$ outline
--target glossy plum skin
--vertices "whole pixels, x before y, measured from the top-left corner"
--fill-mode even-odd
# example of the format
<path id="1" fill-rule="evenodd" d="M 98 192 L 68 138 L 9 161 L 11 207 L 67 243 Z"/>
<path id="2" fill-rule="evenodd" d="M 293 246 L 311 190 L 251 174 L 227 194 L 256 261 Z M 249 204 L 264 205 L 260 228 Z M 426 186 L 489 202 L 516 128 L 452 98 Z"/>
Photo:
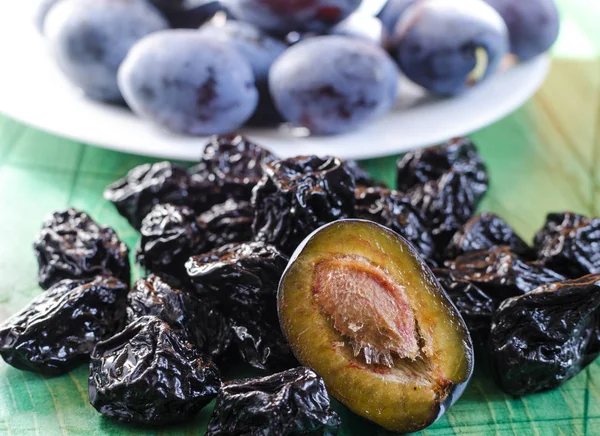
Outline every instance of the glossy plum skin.
<path id="1" fill-rule="evenodd" d="M 383 25 L 387 32 L 393 33 L 397 23 L 401 17 L 408 7 L 412 5 L 416 0 L 389 0 L 385 6 L 377 16 L 381 21 Z"/>
<path id="2" fill-rule="evenodd" d="M 60 68 L 72 83 L 81 88 L 89 98 L 104 101 L 121 101 L 122 97 L 117 82 L 117 71 L 132 46 L 141 38 L 151 33 L 168 28 L 168 23 L 152 5 L 138 0 L 63 0 L 51 9 L 44 22 L 44 35 L 52 55 Z"/>
<path id="3" fill-rule="evenodd" d="M 486 0 L 486 2 L 496 9 L 505 21 L 508 27 L 510 39 L 510 49 L 512 53 L 518 56 L 520 60 L 526 61 L 546 51 L 551 47 L 558 37 L 560 25 L 560 17 L 554 0 Z"/>
<path id="4" fill-rule="evenodd" d="M 218 12 L 223 9 L 219 1 L 211 0 L 150 0 L 150 2 L 160 10 L 168 20 L 172 27 L 177 28 L 197 28 L 210 19 Z"/>
<path id="5" fill-rule="evenodd" d="M 425 0 L 412 5 L 405 13 L 395 29 L 390 42 L 393 54 L 402 70 L 409 79 L 433 93 L 444 96 L 450 96 L 460 94 L 475 84 L 487 78 L 496 71 L 503 57 L 508 51 L 508 30 L 501 16 L 492 8 L 480 0 L 464 0 L 457 2 L 442 0 Z"/>
<path id="6" fill-rule="evenodd" d="M 321 36 L 305 40 L 288 49 L 272 66 L 269 79 L 270 88 L 275 105 L 284 118 L 291 123 L 308 128 L 313 134 L 324 135 L 341 133 L 353 130 L 363 123 L 381 115 L 392 108 L 396 98 L 398 87 L 398 71 L 393 61 L 382 48 L 355 38 L 339 36 Z"/>
<path id="7" fill-rule="evenodd" d="M 241 21 L 249 22 L 273 33 L 284 34 L 294 31 L 306 31 L 321 32 L 336 24 L 356 10 L 361 3 L 361 0 L 290 0 L 286 1 L 280 0 L 222 0 L 223 5 L 230 11 L 232 15 Z"/>
<path id="8" fill-rule="evenodd" d="M 251 67 L 247 60 L 232 47 L 200 34 L 193 30 L 171 30 L 152 35 L 135 46 L 124 61 L 119 71 L 119 85 L 126 101 L 135 113 L 173 132 L 194 135 L 206 135 L 227 133 L 238 128 L 251 116 L 257 105 L 258 96 Z"/>

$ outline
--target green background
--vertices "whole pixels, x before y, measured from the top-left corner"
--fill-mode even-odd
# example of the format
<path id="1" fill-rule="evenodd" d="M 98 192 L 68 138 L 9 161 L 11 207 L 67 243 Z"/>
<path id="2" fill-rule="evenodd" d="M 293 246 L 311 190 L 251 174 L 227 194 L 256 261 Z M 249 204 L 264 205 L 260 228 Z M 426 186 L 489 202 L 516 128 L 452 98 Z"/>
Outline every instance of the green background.
<path id="1" fill-rule="evenodd" d="M 522 108 L 499 122 L 472 135 L 489 168 L 492 186 L 480 209 L 498 213 L 530 241 L 549 211 L 568 210 L 594 216 L 599 216 L 600 180 L 597 169 L 600 162 L 600 65 L 600 2 L 593 0 L 562 0 L 560 4 L 563 20 L 561 38 L 555 47 L 552 71 L 541 91 Z M 48 135 L 0 116 L 0 321 L 7 318 L 40 292 L 36 282 L 37 266 L 30 246 L 44 217 L 52 211 L 69 206 L 81 208 L 102 224 L 111 225 L 132 248 L 139 236 L 102 197 L 104 187 L 137 165 L 153 159 L 109 151 Z M 473 434 L 600 435 L 600 363 L 595 363 L 559 390 L 515 400 L 501 393 L 487 374 L 478 369 L 461 400 L 438 422 L 422 433 L 429 435 Z M 202 434 L 211 411 L 210 406 L 184 426 L 160 429 L 128 427 L 103 418 L 87 402 L 87 368 L 82 367 L 68 375 L 53 378 L 19 371 L 0 362 L 0 434 L 80 435 L 101 434 Z M 372 435 L 378 430 L 336 405 L 344 420 L 342 435 Z M 392 184 L 396 156 L 363 162 L 367 170 Z"/>

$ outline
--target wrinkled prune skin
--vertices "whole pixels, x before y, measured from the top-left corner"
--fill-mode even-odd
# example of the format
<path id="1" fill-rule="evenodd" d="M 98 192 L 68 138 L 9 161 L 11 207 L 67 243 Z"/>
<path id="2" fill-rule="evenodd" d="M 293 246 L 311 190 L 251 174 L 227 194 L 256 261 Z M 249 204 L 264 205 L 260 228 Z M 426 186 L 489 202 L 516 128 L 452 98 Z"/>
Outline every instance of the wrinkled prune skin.
<path id="1" fill-rule="evenodd" d="M 96 343 L 109 337 L 122 328 L 124 319 L 128 286 L 116 278 L 104 276 L 99 276 L 91 280 L 72 280 L 66 279 L 56 284 L 35 299 L 27 306 L 0 325 L 0 354 L 7 363 L 19 369 L 53 375 L 60 375 L 68 372 L 86 361 Z"/>
<path id="2" fill-rule="evenodd" d="M 103 415 L 119 420 L 144 424 L 165 424 L 186 420 L 205 406 L 217 395 L 221 382 L 217 368 L 203 357 L 181 332 L 174 331 L 167 323 L 154 316 L 148 316 L 137 319 L 120 333 L 97 345 L 93 352 L 90 365 L 89 386 L 90 403 Z"/>
<path id="3" fill-rule="evenodd" d="M 290 350 L 280 330 L 276 304 L 276 294 L 279 281 L 289 259 L 274 247 L 260 242 L 230 244 L 208 253 L 190 258 L 186 265 L 191 281 L 196 287 L 197 293 L 202 300 L 210 303 L 227 317 L 234 335 L 233 339 L 240 352 L 243 360 L 258 369 L 274 368 L 289 365 L 293 360 Z"/>
<path id="4" fill-rule="evenodd" d="M 490 346 L 494 371 L 501 388 L 506 392 L 515 396 L 519 396 L 548 390 L 559 386 L 576 375 L 594 360 L 600 352 L 600 275 L 589 275 L 581 278 L 542 286 L 528 294 L 506 300 L 495 314 L 490 335 Z"/>
<path id="5" fill-rule="evenodd" d="M 314 156 L 301 156 L 267 163 L 264 167 L 265 175 L 254 190 L 252 201 L 255 211 L 253 229 L 256 239 L 275 246 L 287 254 L 291 254 L 302 240 L 312 232 L 327 223 L 352 216 L 355 208 L 355 181 L 340 159 L 331 157 L 321 158 Z"/>
<path id="6" fill-rule="evenodd" d="M 469 330 L 473 343 L 479 347 L 484 346 L 487 342 L 488 337 L 493 315 L 499 303 L 484 292 L 471 282 L 454 276 L 453 271 L 442 268 L 434 268 L 432 271 L 442 287 L 451 299 L 456 307 L 460 312 Z"/>
<path id="7" fill-rule="evenodd" d="M 532 258 L 532 250 L 506 222 L 501 218 L 491 213 L 485 212 L 472 218 L 458 231 L 454 235 L 445 251 L 444 257 L 447 259 L 453 259 L 467 252 L 477 250 L 488 249 L 497 246 L 508 246 L 513 253 L 526 258 Z"/>
<path id="8" fill-rule="evenodd" d="M 202 234 L 202 244 L 204 251 L 211 250 L 230 243 L 239 242 L 246 242 L 253 239 L 252 225 L 254 214 L 254 209 L 250 202 L 229 199 L 224 203 L 213 206 L 211 209 L 203 213 L 198 217 L 197 222 Z"/>
<path id="9" fill-rule="evenodd" d="M 452 271 L 453 276 L 459 279 L 468 281 L 474 284 L 492 298 L 499 303 L 505 299 L 527 293 L 544 284 L 564 281 L 565 277 L 552 270 L 545 268 L 535 262 L 526 262 L 510 251 L 508 246 L 499 246 L 488 249 L 468 252 L 454 260 L 444 262 L 445 266 Z"/>
<path id="10" fill-rule="evenodd" d="M 383 188 L 387 188 L 386 184 L 382 182 L 376 180 L 366 171 L 354 160 L 344 160 L 344 164 L 349 173 L 351 174 L 355 181 L 356 188 L 378 187 Z"/>
<path id="11" fill-rule="evenodd" d="M 219 312 L 190 293 L 172 288 L 167 282 L 155 275 L 151 275 L 144 279 L 138 280 L 128 295 L 127 322 L 131 323 L 144 316 L 151 315 L 159 317 L 175 330 L 181 330 L 198 349 L 202 353 L 213 359 L 217 359 L 224 354 L 230 345 L 232 333 L 224 316 Z"/>
<path id="12" fill-rule="evenodd" d="M 411 243 L 428 263 L 435 265 L 434 259 L 436 251 L 431 235 L 422 217 L 400 193 L 382 188 L 364 188 L 358 187 L 356 191 L 356 217 L 376 222 L 389 228 L 402 236 Z"/>
<path id="13" fill-rule="evenodd" d="M 441 247 L 446 245 L 454 233 L 472 217 L 479 202 L 487 190 L 489 181 L 486 168 L 473 143 L 465 138 L 457 138 L 441 146 L 428 148 L 409 153 L 398 162 L 397 182 L 399 191 L 404 192 L 413 206 L 419 210 L 429 224 L 435 241 Z"/>
<path id="14" fill-rule="evenodd" d="M 303 434 L 333 436 L 337 434 L 341 423 L 340 419 L 330 406 L 330 400 L 322 378 L 308 368 L 300 367 L 261 378 L 230 381 L 224 384 L 217 398 L 206 436 L 247 435 L 279 436 Z"/>
<path id="15" fill-rule="evenodd" d="M 33 245 L 39 268 L 39 283 L 42 288 L 46 289 L 64 279 L 90 279 L 99 275 L 115 276 L 127 284 L 130 282 L 130 265 L 128 256 L 129 251 L 126 245 L 120 241 L 116 233 L 112 228 L 100 226 L 85 213 L 72 208 L 55 213 L 44 221 L 42 229 L 36 238 Z"/>
<path id="16" fill-rule="evenodd" d="M 143 219 L 157 203 L 169 203 L 175 205 L 181 205 L 194 206 L 197 201 L 190 177 L 186 169 L 178 165 L 166 161 L 153 164 L 144 164 L 133 169 L 123 178 L 108 186 L 104 192 L 104 197 L 115 205 L 119 213 L 127 219 L 134 228 L 139 229 Z"/>
<path id="17" fill-rule="evenodd" d="M 146 270 L 156 273 L 167 273 L 178 278 L 187 278 L 184 265 L 186 261 L 197 249 L 201 248 L 201 234 L 196 221 L 196 215 L 192 208 L 185 206 L 176 206 L 169 204 L 157 204 L 143 220 L 140 230 L 141 236 L 136 255 L 138 261 Z"/>
<path id="18" fill-rule="evenodd" d="M 273 161 L 277 158 L 271 153 L 240 135 L 223 135 L 212 137 L 206 146 L 198 164 L 190 169 L 193 180 L 201 194 L 204 206 L 201 210 L 207 210 L 217 204 L 222 203 L 231 198 L 243 201 L 250 201 L 253 187 L 261 180 L 263 173 L 262 163 Z"/>
<path id="19" fill-rule="evenodd" d="M 595 274 L 600 273 L 600 251 L 598 247 L 600 243 L 600 218 L 590 218 L 570 212 L 549 214 L 543 228 L 536 234 L 534 245 L 538 258 L 543 265 L 559 272 L 571 278 L 576 278 L 588 274 Z"/>

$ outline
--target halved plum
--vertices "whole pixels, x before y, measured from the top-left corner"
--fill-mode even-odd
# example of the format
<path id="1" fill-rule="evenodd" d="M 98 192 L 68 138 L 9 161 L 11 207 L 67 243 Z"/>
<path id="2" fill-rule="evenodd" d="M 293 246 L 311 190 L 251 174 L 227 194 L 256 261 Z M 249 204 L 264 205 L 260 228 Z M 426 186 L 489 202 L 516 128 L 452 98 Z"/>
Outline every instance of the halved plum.
<path id="1" fill-rule="evenodd" d="M 360 220 L 341 220 L 322 227 L 305 239 L 294 254 L 280 282 L 278 293 L 278 307 L 281 326 L 295 355 L 302 364 L 312 368 L 324 379 L 330 393 L 354 412 L 391 431 L 412 432 L 427 427 L 443 414 L 461 395 L 471 376 L 474 362 L 473 346 L 463 319 L 417 252 L 405 239 L 387 228 L 373 222 Z"/>

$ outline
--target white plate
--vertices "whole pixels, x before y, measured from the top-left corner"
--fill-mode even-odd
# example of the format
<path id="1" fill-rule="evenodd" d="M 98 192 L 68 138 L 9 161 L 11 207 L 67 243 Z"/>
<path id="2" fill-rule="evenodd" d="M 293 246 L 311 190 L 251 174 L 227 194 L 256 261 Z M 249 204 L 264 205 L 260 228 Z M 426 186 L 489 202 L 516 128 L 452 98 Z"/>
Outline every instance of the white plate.
<path id="1" fill-rule="evenodd" d="M 126 109 L 97 103 L 84 98 L 80 91 L 69 84 L 55 66 L 47 53 L 42 39 L 32 26 L 26 1 L 0 1 L 0 112 L 22 122 L 52 133 L 79 141 L 121 151 L 173 159 L 196 160 L 205 143 L 205 138 L 182 137 L 162 131 L 136 117 Z M 289 129 L 243 129 L 242 132 L 282 157 L 304 154 L 335 155 L 347 158 L 368 158 L 392 154 L 441 142 L 449 138 L 470 133 L 503 117 L 516 109 L 532 96 L 542 83 L 548 72 L 550 60 L 544 56 L 502 73 L 459 97 L 451 99 L 437 99 L 429 96 L 406 79 L 402 79 L 399 105 L 393 112 L 349 134 L 330 137 L 303 137 Z"/>

